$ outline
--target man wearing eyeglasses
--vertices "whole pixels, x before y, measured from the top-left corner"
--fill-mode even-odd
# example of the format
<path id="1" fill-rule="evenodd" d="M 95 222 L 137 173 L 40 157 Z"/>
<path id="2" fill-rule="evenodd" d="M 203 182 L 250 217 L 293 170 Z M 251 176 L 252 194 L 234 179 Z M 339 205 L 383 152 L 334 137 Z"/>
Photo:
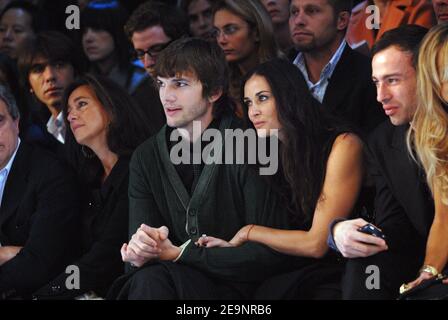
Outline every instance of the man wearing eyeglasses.
<path id="1" fill-rule="evenodd" d="M 186 17 L 178 8 L 161 3 L 148 1 L 140 5 L 132 14 L 125 26 L 125 32 L 132 43 L 135 51 L 135 55 L 142 63 L 147 72 L 154 77 L 154 68 L 157 58 L 161 51 L 167 47 L 171 42 L 177 39 L 188 35 L 189 25 Z"/>
<path id="2" fill-rule="evenodd" d="M 157 58 L 161 51 L 167 47 L 171 42 L 187 34 L 189 28 L 187 19 L 180 10 L 173 6 L 168 4 L 151 1 L 148 1 L 141 4 L 132 14 L 124 27 L 124 31 L 134 47 L 134 56 L 140 60 L 148 74 L 150 75 L 151 91 L 146 92 L 148 99 L 148 106 L 151 110 L 151 114 L 154 125 L 158 130 L 166 121 L 164 111 L 158 95 L 154 81 L 154 68 Z"/>

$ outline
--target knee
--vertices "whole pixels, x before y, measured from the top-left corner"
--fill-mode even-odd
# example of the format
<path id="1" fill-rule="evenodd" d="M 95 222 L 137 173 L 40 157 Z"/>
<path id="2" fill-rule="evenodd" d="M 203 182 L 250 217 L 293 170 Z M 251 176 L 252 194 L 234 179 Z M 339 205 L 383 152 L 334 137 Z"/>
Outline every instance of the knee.
<path id="1" fill-rule="evenodd" d="M 342 281 L 342 298 L 346 300 L 356 300 L 363 299 L 361 300 L 393 299 L 394 295 L 390 288 L 390 284 L 387 280 L 387 275 L 385 274 L 383 266 L 373 259 L 354 259 L 347 261 L 346 268 Z"/>
<path id="2" fill-rule="evenodd" d="M 139 284 L 144 285 L 149 285 L 149 284 L 153 285 L 157 283 L 165 282 L 168 278 L 169 273 L 163 265 L 155 264 L 153 265 L 144 267 L 136 272 L 132 277 L 132 281 Z"/>

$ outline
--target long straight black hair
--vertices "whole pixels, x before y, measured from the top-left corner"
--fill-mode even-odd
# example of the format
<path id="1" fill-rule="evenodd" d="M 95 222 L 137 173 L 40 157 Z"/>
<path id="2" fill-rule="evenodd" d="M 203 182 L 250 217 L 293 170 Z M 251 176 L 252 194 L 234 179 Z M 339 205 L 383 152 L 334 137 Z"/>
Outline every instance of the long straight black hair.
<path id="1" fill-rule="evenodd" d="M 241 90 L 243 94 L 242 101 L 245 111 L 246 122 L 248 119 L 248 110 L 244 103 L 244 85 L 254 75 L 262 76 L 269 84 L 272 94 L 275 99 L 277 112 L 284 140 L 281 145 L 280 152 L 280 158 L 283 174 L 290 190 L 290 206 L 299 222 L 309 222 L 312 218 L 316 205 L 320 198 L 325 177 L 328 154 L 334 140 L 339 133 L 353 131 L 350 127 L 339 119 L 332 116 L 325 111 L 321 105 L 310 93 L 305 80 L 298 68 L 291 63 L 283 59 L 274 59 L 258 66 L 244 77 Z"/>

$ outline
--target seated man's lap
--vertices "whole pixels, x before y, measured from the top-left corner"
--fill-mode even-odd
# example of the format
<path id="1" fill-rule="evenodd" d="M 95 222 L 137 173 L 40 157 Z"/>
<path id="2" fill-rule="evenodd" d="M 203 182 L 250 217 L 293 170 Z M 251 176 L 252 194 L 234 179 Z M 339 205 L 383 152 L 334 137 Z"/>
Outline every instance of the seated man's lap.
<path id="1" fill-rule="evenodd" d="M 180 299 L 184 300 L 207 299 L 217 300 L 224 299 L 237 299 L 244 298 L 248 289 L 246 285 L 229 282 L 212 278 L 204 272 L 188 266 L 172 262 L 158 262 L 143 266 L 132 275 L 121 289 L 117 299 L 144 300 L 173 300 Z"/>
<path id="2" fill-rule="evenodd" d="M 369 257 L 363 258 L 350 259 L 347 261 L 346 268 L 342 281 L 342 291 L 343 299 L 396 299 L 399 294 L 399 288 L 401 284 L 413 280 L 423 262 L 423 256 L 398 254 L 396 252 L 386 251 Z"/>

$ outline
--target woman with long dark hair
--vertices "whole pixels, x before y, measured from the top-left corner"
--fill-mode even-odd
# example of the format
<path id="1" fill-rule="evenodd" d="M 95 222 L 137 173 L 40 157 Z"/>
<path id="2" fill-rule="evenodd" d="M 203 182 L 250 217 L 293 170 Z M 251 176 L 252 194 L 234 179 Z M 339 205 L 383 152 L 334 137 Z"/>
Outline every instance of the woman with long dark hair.
<path id="1" fill-rule="evenodd" d="M 67 288 L 66 281 L 71 274 L 63 273 L 36 293 L 36 298 L 74 298 L 86 293 L 93 293 L 100 296 L 105 295 L 110 285 L 124 271 L 120 253 L 121 244 L 128 240 L 128 198 L 127 194 L 130 157 L 134 149 L 150 135 L 151 129 L 145 116 L 133 104 L 126 92 L 109 79 L 87 75 L 74 82 L 67 90 L 63 106 L 63 110 L 67 123 L 68 146 L 72 149 L 72 164 L 77 172 L 84 192 L 84 202 L 83 255 L 71 263 L 79 273 L 79 287 Z"/>
<path id="2" fill-rule="evenodd" d="M 326 114 L 318 103 L 310 94 L 304 79 L 300 72 L 290 63 L 281 59 L 275 59 L 260 65 L 243 79 L 243 104 L 246 109 L 245 113 L 257 131 L 258 137 L 269 137 L 277 133 L 280 141 L 279 157 L 280 169 L 271 180 L 289 209 L 293 230 L 281 230 L 258 225 L 246 225 L 229 242 L 211 237 L 202 237 L 199 241 L 199 245 L 214 246 L 239 246 L 249 241 L 257 242 L 268 246 L 281 253 L 306 258 L 297 260 L 302 267 L 287 276 L 285 281 L 281 280 L 284 275 L 279 278 L 268 280 L 259 291 L 258 298 L 311 298 L 313 294 L 297 286 L 304 265 L 311 266 L 307 261 L 326 261 L 328 248 L 327 241 L 329 224 L 335 219 L 348 217 L 354 209 L 362 185 L 363 172 L 362 141 L 347 126 Z M 341 270 L 330 264 L 325 274 L 334 276 L 331 280 L 337 281 Z M 324 277 L 313 283 L 317 288 L 319 281 L 331 281 Z M 312 270 L 323 270 L 319 268 Z"/>

